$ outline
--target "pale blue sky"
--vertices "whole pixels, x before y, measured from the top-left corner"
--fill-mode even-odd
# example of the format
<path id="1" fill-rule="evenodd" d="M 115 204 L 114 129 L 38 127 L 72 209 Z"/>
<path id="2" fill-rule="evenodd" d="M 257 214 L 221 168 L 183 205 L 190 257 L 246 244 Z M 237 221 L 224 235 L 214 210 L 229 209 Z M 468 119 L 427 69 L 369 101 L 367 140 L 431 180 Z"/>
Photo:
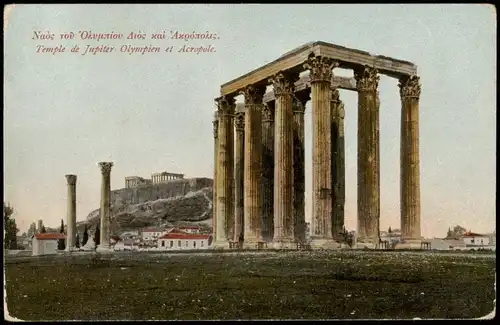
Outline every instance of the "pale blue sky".
<path id="1" fill-rule="evenodd" d="M 422 85 L 420 105 L 421 213 L 423 236 L 442 236 L 449 226 L 458 224 L 477 232 L 489 232 L 495 229 L 496 45 L 496 14 L 493 6 L 480 5 L 102 5 L 16 5 L 10 13 L 5 35 L 4 134 L 4 200 L 10 201 L 17 211 L 16 218 L 23 232 L 35 219 L 42 218 L 48 226 L 57 226 L 66 213 L 66 173 L 77 173 L 77 219 L 82 220 L 99 205 L 100 181 L 99 161 L 113 161 L 112 189 L 123 188 L 125 176 L 134 175 L 149 177 L 151 173 L 165 170 L 182 173 L 189 177 L 213 177 L 213 142 L 212 131 L 213 99 L 218 96 L 220 85 L 271 61 L 288 51 L 310 41 L 323 41 L 413 62 L 417 65 Z M 145 32 L 149 34 L 167 30 L 215 32 L 221 37 L 216 41 L 135 41 L 119 40 L 101 41 L 97 44 L 178 46 L 185 43 L 200 45 L 213 44 L 218 52 L 205 54 L 157 53 L 138 55 L 114 53 L 85 56 L 69 53 L 54 55 L 35 53 L 36 45 L 95 45 L 96 41 L 35 41 L 31 39 L 34 30 L 48 30 L 58 35 L 63 32 L 86 30 L 94 32 Z M 381 228 L 399 228 L 400 213 L 399 180 L 400 103 L 396 80 L 381 75 L 380 87 L 381 185 Z M 353 230 L 356 226 L 356 207 L 357 97 L 355 92 L 340 91 L 346 110 L 346 226 Z M 311 111 L 309 102 L 306 111 L 306 215 L 311 218 Z M 349 76 L 353 72 L 335 70 L 335 74 Z"/>

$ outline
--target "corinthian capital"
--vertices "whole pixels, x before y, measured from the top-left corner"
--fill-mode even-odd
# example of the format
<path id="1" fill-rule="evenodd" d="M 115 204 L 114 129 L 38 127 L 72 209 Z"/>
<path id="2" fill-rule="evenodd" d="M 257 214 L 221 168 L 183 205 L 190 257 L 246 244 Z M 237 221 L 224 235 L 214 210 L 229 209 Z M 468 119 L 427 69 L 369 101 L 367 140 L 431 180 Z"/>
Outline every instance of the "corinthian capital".
<path id="1" fill-rule="evenodd" d="M 101 173 L 104 175 L 109 175 L 113 166 L 113 162 L 100 162 L 98 164 L 101 170 Z"/>
<path id="2" fill-rule="evenodd" d="M 67 180 L 68 185 L 75 185 L 77 180 L 77 176 L 75 175 L 65 175 L 65 176 Z"/>
<path id="3" fill-rule="evenodd" d="M 262 106 L 262 122 L 273 122 L 274 120 L 274 110 L 271 103 L 268 102 Z"/>
<path id="4" fill-rule="evenodd" d="M 294 83 L 298 78 L 298 74 L 279 71 L 276 75 L 272 76 L 274 77 L 269 78 L 269 82 L 273 85 L 274 89 L 274 93 L 276 98 L 280 96 L 287 95 L 292 96 L 294 91 L 295 86 Z"/>
<path id="5" fill-rule="evenodd" d="M 356 81 L 356 87 L 358 91 L 376 91 L 378 87 L 379 78 L 377 69 L 366 65 L 362 67 L 354 70 L 354 77 Z"/>
<path id="6" fill-rule="evenodd" d="M 402 99 L 405 98 L 409 97 L 418 98 L 420 97 L 421 90 L 421 86 L 419 80 L 420 78 L 417 76 L 409 76 L 400 80 L 398 85 L 400 89 L 400 95 Z"/>
<path id="7" fill-rule="evenodd" d="M 235 99 L 232 97 L 222 96 L 218 98 L 216 100 L 218 115 L 220 117 L 222 116 L 233 115 L 235 110 Z"/>
<path id="8" fill-rule="evenodd" d="M 339 63 L 330 58 L 319 56 L 315 56 L 313 52 L 308 58 L 306 62 L 303 66 L 305 69 L 310 70 L 310 77 L 311 83 L 318 82 L 329 82 L 330 84 L 333 74 L 333 69 L 339 66 Z"/>
<path id="9" fill-rule="evenodd" d="M 245 123 L 245 119 L 244 121 L 245 115 L 245 113 L 243 112 L 237 112 L 235 116 L 235 120 L 234 121 L 235 125 L 235 129 L 238 131 L 244 131 Z"/>
<path id="10" fill-rule="evenodd" d="M 246 104 L 261 104 L 266 90 L 266 85 L 251 85 L 244 88 L 244 89 L 240 91 L 240 94 L 244 95 L 245 103 Z"/>

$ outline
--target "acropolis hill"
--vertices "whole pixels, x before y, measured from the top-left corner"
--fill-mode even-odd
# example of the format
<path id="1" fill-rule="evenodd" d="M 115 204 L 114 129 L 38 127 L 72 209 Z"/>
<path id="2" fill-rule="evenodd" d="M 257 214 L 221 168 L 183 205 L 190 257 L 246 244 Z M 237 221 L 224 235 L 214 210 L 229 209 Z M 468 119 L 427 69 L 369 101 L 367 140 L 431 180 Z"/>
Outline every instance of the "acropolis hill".
<path id="1" fill-rule="evenodd" d="M 111 211 L 111 233 L 118 234 L 127 230 L 136 230 L 143 227 L 166 225 L 179 221 L 192 222 L 206 221 L 210 225 L 212 216 L 212 192 L 213 180 L 208 178 L 179 178 L 157 183 L 146 183 L 131 187 L 112 190 L 110 199 Z M 86 224 L 93 231 L 99 222 L 100 216 L 100 211 L 98 208 L 89 214 L 85 221 L 77 222 L 77 229 L 81 234 Z"/>

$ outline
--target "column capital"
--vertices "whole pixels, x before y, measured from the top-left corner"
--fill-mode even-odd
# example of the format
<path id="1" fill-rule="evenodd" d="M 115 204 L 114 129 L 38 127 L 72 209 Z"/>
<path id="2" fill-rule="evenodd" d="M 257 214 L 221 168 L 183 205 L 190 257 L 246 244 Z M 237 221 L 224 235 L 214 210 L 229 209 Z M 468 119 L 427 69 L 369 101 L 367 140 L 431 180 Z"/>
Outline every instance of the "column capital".
<path id="1" fill-rule="evenodd" d="M 69 175 L 65 175 L 65 176 L 67 180 L 68 185 L 75 185 L 77 180 L 77 175 L 67 174 Z"/>
<path id="2" fill-rule="evenodd" d="M 261 104 L 263 101 L 263 97 L 266 91 L 266 85 L 264 84 L 255 84 L 253 85 L 249 85 L 242 89 L 239 93 L 244 96 L 245 104 Z"/>
<path id="3" fill-rule="evenodd" d="M 401 78 L 398 85 L 400 89 L 400 95 L 402 99 L 410 97 L 411 98 L 419 98 L 421 92 L 420 77 L 416 76 L 406 76 L 408 77 Z"/>
<path id="4" fill-rule="evenodd" d="M 376 91 L 378 87 L 378 83 L 380 78 L 378 75 L 378 71 L 376 68 L 365 65 L 354 70 L 354 77 L 356 81 L 356 87 L 358 91 Z"/>
<path id="5" fill-rule="evenodd" d="M 218 114 L 219 117 L 224 116 L 230 115 L 234 115 L 235 107 L 235 101 L 234 97 L 221 96 L 215 100 L 216 102 Z"/>
<path id="6" fill-rule="evenodd" d="M 299 78 L 299 74 L 287 71 L 281 71 L 269 78 L 269 82 L 273 85 L 274 89 L 274 93 L 276 98 L 286 95 L 292 96 L 294 92 L 295 87 L 295 83 Z"/>
<path id="7" fill-rule="evenodd" d="M 243 132 L 245 127 L 245 112 L 238 112 L 235 114 L 235 118 L 234 123 L 236 131 Z"/>
<path id="8" fill-rule="evenodd" d="M 265 103 L 262 107 L 262 122 L 273 122 L 274 120 L 274 110 L 273 106 L 272 108 L 270 103 Z"/>
<path id="9" fill-rule="evenodd" d="M 101 170 L 101 173 L 104 175 L 109 175 L 113 166 L 113 162 L 99 162 L 98 164 Z"/>
<path id="10" fill-rule="evenodd" d="M 330 83 L 333 76 L 333 69 L 339 66 L 339 63 L 330 58 L 321 56 L 315 56 L 314 53 L 311 53 L 306 61 L 303 65 L 304 69 L 310 70 L 310 77 L 311 83 L 320 82 L 326 82 Z"/>

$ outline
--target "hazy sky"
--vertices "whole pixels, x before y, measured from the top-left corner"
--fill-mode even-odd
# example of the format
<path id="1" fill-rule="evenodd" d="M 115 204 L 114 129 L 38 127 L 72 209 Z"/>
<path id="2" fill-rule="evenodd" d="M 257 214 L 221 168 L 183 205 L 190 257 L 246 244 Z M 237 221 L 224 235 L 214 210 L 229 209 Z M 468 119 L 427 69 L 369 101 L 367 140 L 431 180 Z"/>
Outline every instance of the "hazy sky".
<path id="1" fill-rule="evenodd" d="M 213 150 L 212 117 L 220 85 L 278 58 L 285 52 L 311 41 L 323 41 L 413 62 L 417 65 L 422 85 L 420 108 L 421 209 L 423 236 L 443 236 L 449 226 L 458 224 L 477 232 L 491 232 L 495 227 L 496 14 L 493 6 L 483 5 L 121 5 L 65 5 L 15 5 L 9 16 L 4 45 L 4 199 L 14 206 L 20 231 L 25 231 L 31 222 L 42 218 L 47 226 L 57 226 L 66 213 L 66 174 L 77 174 L 77 219 L 82 220 L 99 205 L 101 176 L 97 162 L 113 160 L 112 189 L 124 188 L 124 177 L 134 175 L 150 177 L 151 173 L 165 170 L 184 174 L 188 177 L 213 177 Z M 397 80 L 380 76 L 381 229 L 399 228 L 400 212 L 399 180 L 400 112 L 401 108 Z M 353 92 L 341 91 L 346 111 L 346 224 L 349 229 L 356 229 L 357 94 Z M 36 45 L 52 47 L 60 44 L 67 46 L 107 45 L 119 48 L 123 45 L 152 45 L 164 48 L 171 45 L 214 45 L 215 53 L 147 53 L 143 55 L 117 52 L 86 55 L 75 53 L 36 53 Z M 84 31 L 99 33 L 148 33 L 147 40 L 83 40 L 77 35 L 74 40 L 60 40 L 60 33 Z M 306 215 L 309 220 L 311 213 L 312 150 L 311 107 L 309 102 L 306 109 Z M 219 40 L 151 40 L 150 34 L 165 31 L 170 35 L 170 31 L 218 33 Z M 34 31 L 55 33 L 56 40 L 32 40 Z M 352 72 L 335 69 L 337 75 L 352 76 Z"/>

